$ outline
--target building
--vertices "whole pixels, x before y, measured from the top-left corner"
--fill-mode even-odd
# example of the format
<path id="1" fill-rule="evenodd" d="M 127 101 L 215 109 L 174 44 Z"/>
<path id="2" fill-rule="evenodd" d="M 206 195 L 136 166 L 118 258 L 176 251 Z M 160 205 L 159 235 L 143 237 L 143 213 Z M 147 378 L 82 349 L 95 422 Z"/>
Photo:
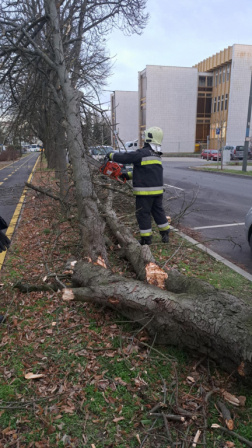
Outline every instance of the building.
<path id="1" fill-rule="evenodd" d="M 146 66 L 146 68 L 138 74 L 139 88 L 139 141 L 143 142 L 142 136 L 144 130 L 152 126 L 160 126 L 164 132 L 163 146 L 164 152 L 194 152 L 195 146 L 195 139 L 197 104 L 198 74 L 198 68 L 161 66 L 152 66 Z"/>
<path id="2" fill-rule="evenodd" d="M 245 138 L 247 116 L 251 77 L 252 63 L 252 45 L 245 45 L 235 44 L 226 49 L 202 61 L 195 66 L 199 72 L 211 73 L 213 77 L 212 94 L 212 100 L 209 131 L 210 139 L 210 147 L 215 149 L 226 144 L 233 145 L 243 145 Z M 197 118 L 197 126 L 209 125 L 204 118 L 198 115 Z M 198 110 L 199 108 L 199 97 L 198 99 Z"/>
<path id="3" fill-rule="evenodd" d="M 235 44 L 196 64 L 194 67 L 179 67 L 147 65 L 143 70 L 138 73 L 138 92 L 130 92 L 116 91 L 111 97 L 113 140 L 115 145 L 117 132 L 123 142 L 138 138 L 139 146 L 143 145 L 143 131 L 151 126 L 159 126 L 164 130 L 163 152 L 194 152 L 196 142 L 214 149 L 227 145 L 244 145 L 252 67 L 252 45 L 245 45 Z"/>
<path id="4" fill-rule="evenodd" d="M 120 139 L 124 144 L 128 141 L 137 139 L 138 131 L 138 91 L 114 91 L 111 95 L 111 116 L 112 132 L 111 139 L 113 148 L 114 147 L 122 146 Z"/>

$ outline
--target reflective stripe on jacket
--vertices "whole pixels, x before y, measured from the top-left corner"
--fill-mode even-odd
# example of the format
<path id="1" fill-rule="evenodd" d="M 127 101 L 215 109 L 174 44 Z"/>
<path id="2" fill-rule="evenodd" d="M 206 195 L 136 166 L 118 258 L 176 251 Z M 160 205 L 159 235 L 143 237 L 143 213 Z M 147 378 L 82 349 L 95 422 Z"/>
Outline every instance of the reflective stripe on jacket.
<path id="1" fill-rule="evenodd" d="M 161 157 L 153 151 L 148 143 L 145 143 L 145 146 L 141 149 L 134 151 L 126 153 L 114 153 L 111 159 L 118 163 L 127 164 L 133 164 L 133 189 L 134 195 L 158 195 L 163 194 L 163 170 Z"/>

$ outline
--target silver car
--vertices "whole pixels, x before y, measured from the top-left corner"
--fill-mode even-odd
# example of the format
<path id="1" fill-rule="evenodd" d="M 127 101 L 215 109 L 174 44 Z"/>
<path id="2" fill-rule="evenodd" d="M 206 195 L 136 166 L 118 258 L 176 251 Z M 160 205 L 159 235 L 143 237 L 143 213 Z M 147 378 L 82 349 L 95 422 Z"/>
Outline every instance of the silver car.
<path id="1" fill-rule="evenodd" d="M 245 218 L 245 227 L 246 237 L 252 252 L 252 207 L 251 207 L 247 214 Z"/>

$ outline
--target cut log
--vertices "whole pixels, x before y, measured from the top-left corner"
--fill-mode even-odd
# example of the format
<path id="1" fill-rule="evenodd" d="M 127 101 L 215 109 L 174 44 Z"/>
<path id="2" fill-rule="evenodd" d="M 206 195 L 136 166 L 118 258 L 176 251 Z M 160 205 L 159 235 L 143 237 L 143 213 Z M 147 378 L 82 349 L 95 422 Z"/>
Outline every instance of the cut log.
<path id="1" fill-rule="evenodd" d="M 148 267 L 150 272 L 150 270 L 157 269 L 157 276 L 161 276 L 166 290 L 176 293 L 191 293 L 195 294 L 204 293 L 211 291 L 215 291 L 215 288 L 203 281 L 196 278 L 188 278 L 175 269 L 168 269 L 167 267 L 165 271 L 159 268 L 151 251 L 151 249 L 148 245 L 141 246 L 133 236 L 129 228 L 120 222 L 112 206 L 112 198 L 109 194 L 105 205 L 99 204 L 105 217 L 107 223 L 113 235 L 118 241 L 122 248 L 121 256 L 123 256 L 130 262 L 133 269 L 136 274 L 138 279 L 157 285 L 158 281 L 156 283 L 148 280 Z M 166 274 L 168 270 L 169 275 Z"/>
<path id="2" fill-rule="evenodd" d="M 151 335 L 156 335 L 156 342 L 160 344 L 166 344 L 189 348 L 209 356 L 229 372 L 238 371 L 241 363 L 243 363 L 243 373 L 247 378 L 252 371 L 252 308 L 241 300 L 227 293 L 211 287 L 195 294 L 191 292 L 180 294 L 175 294 L 137 280 L 125 278 L 99 266 L 95 266 L 89 263 L 79 262 L 74 266 L 73 283 L 74 287 L 70 296 L 73 300 L 97 303 L 111 307 L 130 319 L 144 323 L 143 317 L 146 316 L 147 329 Z"/>
<path id="3" fill-rule="evenodd" d="M 150 263 L 155 264 L 155 260 L 152 254 L 150 249 L 148 245 L 141 246 L 137 240 L 133 236 L 129 228 L 125 227 L 119 220 L 115 212 L 112 208 L 112 199 L 110 194 L 105 206 L 100 203 L 99 205 L 102 211 L 105 216 L 106 221 L 112 233 L 119 243 L 123 249 L 122 253 L 125 258 L 130 262 L 136 274 L 138 279 L 145 281 L 146 279 L 146 266 Z"/>

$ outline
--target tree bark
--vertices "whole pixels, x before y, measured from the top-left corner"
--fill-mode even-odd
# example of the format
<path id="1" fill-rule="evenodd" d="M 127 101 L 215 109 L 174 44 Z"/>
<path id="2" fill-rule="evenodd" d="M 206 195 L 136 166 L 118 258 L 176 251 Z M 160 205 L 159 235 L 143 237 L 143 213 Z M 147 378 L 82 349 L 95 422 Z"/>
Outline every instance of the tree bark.
<path id="1" fill-rule="evenodd" d="M 60 85 L 64 99 L 65 125 L 67 136 L 67 144 L 72 162 L 76 191 L 76 198 L 78 209 L 78 215 L 81 231 L 84 256 L 95 262 L 100 256 L 107 264 L 107 256 L 103 234 L 105 225 L 98 212 L 96 195 L 91 180 L 88 164 L 85 155 L 85 150 L 82 137 L 81 119 L 80 112 L 80 104 L 81 92 L 78 92 L 71 84 L 64 57 L 64 52 L 60 30 L 59 19 L 55 0 L 45 0 L 46 11 L 49 16 L 52 29 L 52 38 L 56 69 Z"/>
<path id="2" fill-rule="evenodd" d="M 211 287 L 196 294 L 190 293 L 177 294 L 162 290 L 154 286 L 135 280 L 127 279 L 99 266 L 95 266 L 90 263 L 78 262 L 75 267 L 73 277 L 74 289 L 68 291 L 72 300 L 93 302 L 108 306 L 118 311 L 128 318 L 144 323 L 143 317 L 146 316 L 147 329 L 151 335 L 156 335 L 156 342 L 160 344 L 167 344 L 192 349 L 211 357 L 226 370 L 230 372 L 237 371 L 242 376 L 250 377 L 252 370 L 252 308 L 237 297 Z M 63 298 L 69 299 L 69 295 L 64 293 Z"/>

